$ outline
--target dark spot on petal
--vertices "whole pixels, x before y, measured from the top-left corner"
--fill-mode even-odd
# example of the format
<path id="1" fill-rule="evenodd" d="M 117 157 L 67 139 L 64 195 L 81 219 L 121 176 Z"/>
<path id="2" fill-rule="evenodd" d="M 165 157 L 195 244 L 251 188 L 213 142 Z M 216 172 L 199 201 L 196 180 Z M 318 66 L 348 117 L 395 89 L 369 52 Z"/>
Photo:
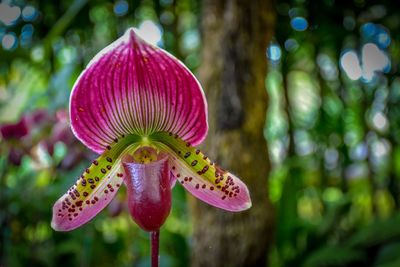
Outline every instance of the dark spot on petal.
<path id="1" fill-rule="evenodd" d="M 209 167 L 207 164 L 204 168 L 203 166 L 203 169 L 197 172 L 200 176 L 201 175 L 208 171 Z"/>
<path id="2" fill-rule="evenodd" d="M 69 194 L 74 201 L 76 198 L 76 196 L 71 192 L 69 192 Z"/>
<path id="3" fill-rule="evenodd" d="M 80 193 L 75 189 L 74 190 L 74 194 L 78 197 L 80 197 Z"/>

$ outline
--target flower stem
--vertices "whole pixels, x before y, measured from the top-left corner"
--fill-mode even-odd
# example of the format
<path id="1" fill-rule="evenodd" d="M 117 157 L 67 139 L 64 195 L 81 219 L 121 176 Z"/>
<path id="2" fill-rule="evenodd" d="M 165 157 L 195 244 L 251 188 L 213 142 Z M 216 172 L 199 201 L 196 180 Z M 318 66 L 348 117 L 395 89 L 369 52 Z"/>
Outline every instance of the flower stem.
<path id="1" fill-rule="evenodd" d="M 159 239 L 160 231 L 158 230 L 151 232 L 151 262 L 152 262 L 151 266 L 154 267 L 158 267 L 159 265 Z"/>

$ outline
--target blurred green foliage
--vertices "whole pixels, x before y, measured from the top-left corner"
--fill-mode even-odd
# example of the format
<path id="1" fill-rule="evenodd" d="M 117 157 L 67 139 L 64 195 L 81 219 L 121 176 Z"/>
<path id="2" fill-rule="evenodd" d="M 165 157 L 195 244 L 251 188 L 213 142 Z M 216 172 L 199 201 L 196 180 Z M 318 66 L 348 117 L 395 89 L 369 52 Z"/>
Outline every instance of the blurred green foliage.
<path id="1" fill-rule="evenodd" d="M 400 82 L 398 70 L 400 58 L 400 17 L 395 3 L 384 1 L 287 0 L 276 3 L 277 23 L 274 38 L 266 49 L 269 67 L 266 77 L 266 89 L 270 99 L 265 131 L 273 164 L 269 181 L 269 197 L 277 207 L 276 242 L 270 254 L 270 266 L 400 266 L 400 222 Z M 87 225 L 69 233 L 57 233 L 50 228 L 51 206 L 95 156 L 80 144 L 70 132 L 67 113 L 69 94 L 74 82 L 89 60 L 101 49 L 121 35 L 129 27 L 137 27 L 145 37 L 163 47 L 179 58 L 194 71 L 200 64 L 201 37 L 200 33 L 201 3 L 195 0 L 91 1 L 2 1 L 0 12 L 0 124 L 19 124 L 0 140 L 0 266 L 149 266 L 148 236 L 133 223 L 125 211 L 125 193 L 121 192 L 108 208 Z M 182 188 L 177 186 L 174 190 L 172 213 L 161 232 L 161 266 L 189 266 L 191 224 Z"/>
<path id="2" fill-rule="evenodd" d="M 270 96 L 270 104 L 265 132 L 274 166 L 270 179 L 270 197 L 277 207 L 276 234 L 276 246 L 270 256 L 271 266 L 397 266 L 400 262 L 395 252 L 400 239 L 399 224 L 399 144 L 398 133 L 399 129 L 398 105 L 400 100 L 398 74 L 400 41 L 398 37 L 400 18 L 394 3 L 387 1 L 327 1 L 281 1 L 276 5 L 277 15 L 276 34 L 267 51 L 270 68 L 266 81 L 266 87 Z"/>

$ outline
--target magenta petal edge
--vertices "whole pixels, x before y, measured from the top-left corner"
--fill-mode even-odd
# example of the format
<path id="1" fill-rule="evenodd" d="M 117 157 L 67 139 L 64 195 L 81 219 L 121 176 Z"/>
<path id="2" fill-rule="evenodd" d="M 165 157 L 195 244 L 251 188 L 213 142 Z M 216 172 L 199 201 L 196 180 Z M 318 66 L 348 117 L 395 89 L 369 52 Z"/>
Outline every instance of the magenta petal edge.
<path id="1" fill-rule="evenodd" d="M 74 85 L 70 100 L 70 113 L 72 130 L 79 140 L 95 152 L 100 153 L 117 137 L 123 134 L 131 134 L 148 135 L 154 132 L 163 131 L 171 132 L 194 145 L 198 144 L 205 138 L 208 129 L 207 114 L 207 105 L 204 93 L 199 83 L 192 73 L 177 59 L 162 49 L 149 44 L 142 40 L 133 29 L 129 29 L 123 36 L 101 51 L 88 65 Z"/>

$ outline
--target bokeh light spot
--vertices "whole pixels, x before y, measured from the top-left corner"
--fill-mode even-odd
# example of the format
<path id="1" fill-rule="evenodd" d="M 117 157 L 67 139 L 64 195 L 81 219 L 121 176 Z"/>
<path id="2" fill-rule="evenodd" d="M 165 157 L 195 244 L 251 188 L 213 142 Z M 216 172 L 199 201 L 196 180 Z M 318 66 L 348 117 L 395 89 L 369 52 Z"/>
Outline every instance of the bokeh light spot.
<path id="1" fill-rule="evenodd" d="M 386 48 L 390 45 L 391 41 L 391 38 L 388 30 L 383 26 L 378 24 L 371 23 L 367 23 L 360 27 L 362 37 L 365 41 L 366 42 L 370 42 L 374 43 L 380 47 L 381 48 Z"/>
<path id="2" fill-rule="evenodd" d="M 348 51 L 344 53 L 343 53 L 340 59 L 340 63 L 341 67 L 345 72 L 348 77 L 353 80 L 357 80 L 362 76 L 362 72 L 359 59 L 358 56 L 355 51 L 351 50 Z"/>
<path id="3" fill-rule="evenodd" d="M 317 61 L 319 68 L 320 66 L 322 76 L 325 80 L 329 80 L 333 81 L 333 80 L 337 79 L 338 73 L 335 63 L 333 61 L 328 55 L 324 54 L 319 54 L 317 57 Z"/>
<path id="4" fill-rule="evenodd" d="M 37 14 L 38 14 L 36 10 L 33 6 L 29 5 L 28 5 L 24 7 L 22 11 L 22 17 L 24 21 L 33 21 L 37 18 Z"/>
<path id="5" fill-rule="evenodd" d="M 381 158 L 387 155 L 390 150 L 390 147 L 388 143 L 384 141 L 376 140 L 378 141 L 373 142 L 371 146 L 371 150 L 375 157 L 377 158 Z"/>
<path id="6" fill-rule="evenodd" d="M 281 56 L 281 50 L 279 46 L 280 45 L 275 44 L 271 44 L 267 49 L 267 56 L 272 62 L 276 62 L 280 60 Z"/>
<path id="7" fill-rule="evenodd" d="M 299 46 L 298 42 L 294 39 L 290 38 L 286 40 L 284 45 L 285 49 L 289 52 L 292 52 L 296 50 Z"/>
<path id="8" fill-rule="evenodd" d="M 165 25 L 171 25 L 173 22 L 175 18 L 174 14 L 171 12 L 167 10 L 168 11 L 164 11 L 161 15 L 160 18 L 160 22 Z"/>
<path id="9" fill-rule="evenodd" d="M 297 31 L 303 31 L 307 29 L 308 25 L 308 23 L 306 19 L 302 17 L 296 17 L 290 20 L 292 21 L 290 22 L 293 29 Z"/>
<path id="10" fill-rule="evenodd" d="M 362 142 L 351 148 L 350 153 L 350 158 L 355 161 L 362 161 L 366 159 L 368 155 L 368 149 L 366 144 Z"/>
<path id="11" fill-rule="evenodd" d="M 333 148 L 327 148 L 324 153 L 325 167 L 330 170 L 331 170 L 337 167 L 339 156 L 339 154 L 337 150 Z"/>
<path id="12" fill-rule="evenodd" d="M 4 3 L 0 3 L 0 21 L 4 23 L 6 26 L 10 26 L 14 24 L 17 21 L 21 14 L 21 10 L 20 7 L 16 6 L 11 6 L 3 2 Z"/>
<path id="13" fill-rule="evenodd" d="M 390 70 L 390 61 L 386 53 L 379 49 L 376 44 L 372 43 L 366 43 L 362 48 L 362 56 L 363 78 L 367 81 L 371 81 L 374 77 L 376 71 L 381 71 L 386 72 Z"/>
<path id="14" fill-rule="evenodd" d="M 17 37 L 15 33 L 11 32 L 12 33 L 5 34 L 2 39 L 1 44 L 2 42 L 2 47 L 6 50 L 12 50 L 16 48 L 18 44 L 18 42 Z"/>
<path id="15" fill-rule="evenodd" d="M 22 28 L 20 36 L 20 44 L 22 47 L 26 47 L 27 46 L 32 42 L 32 38 L 34 30 L 34 28 L 32 24 L 27 24 L 22 27 Z"/>
<path id="16" fill-rule="evenodd" d="M 114 13 L 118 16 L 122 16 L 126 14 L 128 12 L 129 6 L 128 2 L 127 2 L 124 0 L 119 0 L 121 1 L 117 1 L 114 6 Z"/>
<path id="17" fill-rule="evenodd" d="M 137 32 L 140 36 L 142 38 L 146 41 L 154 45 L 158 45 L 162 44 L 162 35 L 163 33 L 161 28 L 151 20 L 145 20 L 140 24 L 138 29 Z"/>
<path id="18" fill-rule="evenodd" d="M 371 23 L 366 23 L 361 27 L 361 31 L 362 35 L 366 38 L 370 38 L 371 37 L 376 33 L 377 29 L 375 24 Z"/>
<path id="19" fill-rule="evenodd" d="M 195 49 L 198 48 L 198 47 L 200 43 L 200 35 L 198 31 L 194 30 L 190 30 L 185 32 L 182 37 L 183 46 L 185 49 L 190 51 Z"/>
<path id="20" fill-rule="evenodd" d="M 372 121 L 375 127 L 379 130 L 383 131 L 387 129 L 388 127 L 388 121 L 385 115 L 381 112 L 376 112 L 378 113 L 375 113 L 372 119 Z"/>

